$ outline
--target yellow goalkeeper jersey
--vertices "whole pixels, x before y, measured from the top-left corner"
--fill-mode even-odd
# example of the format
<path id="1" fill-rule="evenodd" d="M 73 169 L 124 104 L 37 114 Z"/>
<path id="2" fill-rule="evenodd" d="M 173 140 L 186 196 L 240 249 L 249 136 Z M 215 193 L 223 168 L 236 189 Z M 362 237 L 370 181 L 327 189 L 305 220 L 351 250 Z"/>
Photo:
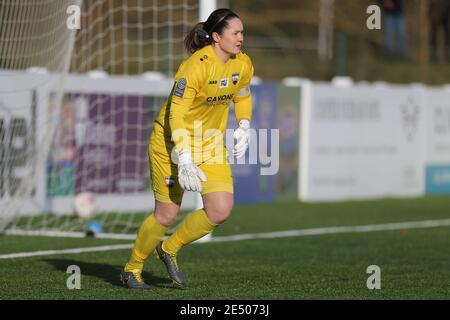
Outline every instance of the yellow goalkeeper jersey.
<path id="1" fill-rule="evenodd" d="M 252 110 L 250 83 L 254 70 L 250 57 L 242 52 L 231 58 L 225 63 L 218 57 L 212 46 L 208 45 L 192 54 L 189 58 L 182 62 L 175 77 L 175 82 L 169 97 L 162 107 L 155 121 L 153 143 L 157 144 L 155 147 L 163 152 L 165 150 L 170 152 L 175 144 L 178 150 L 191 150 L 194 162 L 204 162 L 214 155 L 214 150 L 223 150 L 223 138 L 226 128 L 230 103 L 234 102 L 237 123 L 242 119 L 251 120 Z"/>

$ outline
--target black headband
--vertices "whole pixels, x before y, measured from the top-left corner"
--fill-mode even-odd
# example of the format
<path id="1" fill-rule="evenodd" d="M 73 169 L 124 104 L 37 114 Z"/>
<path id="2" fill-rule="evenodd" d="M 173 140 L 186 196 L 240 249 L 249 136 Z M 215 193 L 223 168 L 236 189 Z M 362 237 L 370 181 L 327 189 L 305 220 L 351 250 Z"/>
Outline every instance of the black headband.
<path id="1" fill-rule="evenodd" d="M 215 23 L 209 32 L 207 30 L 208 34 L 209 34 L 213 32 L 215 28 L 227 18 L 231 16 L 232 14 L 228 12 L 227 14 L 226 14 Z"/>

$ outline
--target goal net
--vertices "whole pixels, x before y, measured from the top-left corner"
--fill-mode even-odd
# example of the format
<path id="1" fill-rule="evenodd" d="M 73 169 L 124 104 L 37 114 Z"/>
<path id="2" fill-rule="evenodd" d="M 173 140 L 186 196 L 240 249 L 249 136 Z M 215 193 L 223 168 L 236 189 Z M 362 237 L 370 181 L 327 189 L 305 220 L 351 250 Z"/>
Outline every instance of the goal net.
<path id="1" fill-rule="evenodd" d="M 43 195 L 34 187 L 42 173 L 48 151 L 59 116 L 59 104 L 62 94 L 62 83 L 69 66 L 75 33 L 66 26 L 67 6 L 79 2 L 70 0 L 23 1 L 3 0 L 0 4 L 0 231 L 6 229 L 20 210 L 33 211 L 31 207 L 34 199 Z M 52 95 L 53 104 L 48 103 L 49 94 Z M 45 111 L 41 108 L 46 105 Z"/>
<path id="2" fill-rule="evenodd" d="M 33 1 L 11 1 L 1 1 L 0 80 L 0 136 L 2 165 L 0 178 L 1 203 L 1 229 L 11 234 L 40 234 L 70 236 L 83 236 L 87 230 L 97 231 L 97 236 L 132 238 L 143 219 L 153 207 L 153 196 L 151 192 L 147 156 L 147 144 L 155 116 L 171 89 L 173 76 L 179 64 L 186 56 L 183 46 L 184 36 L 198 20 L 199 5 L 197 0 L 109 0 L 79 1 L 80 14 L 79 29 L 69 30 L 67 22 L 74 12 L 67 9 L 75 1 L 47 0 L 44 7 Z M 75 214 L 73 205 L 76 195 L 89 193 L 95 196 L 95 214 L 81 217 Z M 196 207 L 197 199 L 189 194 L 184 197 L 184 208 Z M 19 86 L 4 90 L 10 76 L 18 77 Z M 15 115 L 27 114 L 22 122 L 15 120 Z"/>

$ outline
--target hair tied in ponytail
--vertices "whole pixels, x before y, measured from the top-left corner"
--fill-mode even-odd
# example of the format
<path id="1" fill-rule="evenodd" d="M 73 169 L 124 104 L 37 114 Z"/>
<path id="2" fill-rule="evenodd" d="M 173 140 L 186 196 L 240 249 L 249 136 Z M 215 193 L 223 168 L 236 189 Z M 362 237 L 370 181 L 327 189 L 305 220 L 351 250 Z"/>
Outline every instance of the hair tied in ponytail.
<path id="1" fill-rule="evenodd" d="M 202 48 L 213 43 L 212 34 L 216 31 L 220 36 L 228 26 L 227 21 L 232 18 L 239 18 L 235 13 L 228 9 L 224 8 L 219 8 L 221 9 L 217 9 L 211 13 L 206 21 L 202 22 L 198 22 L 187 34 L 184 39 L 184 44 L 185 48 L 188 52 L 193 53 Z"/>
<path id="2" fill-rule="evenodd" d="M 197 29 L 197 34 L 199 38 L 203 41 L 210 41 L 210 36 L 203 28 L 198 30 Z"/>

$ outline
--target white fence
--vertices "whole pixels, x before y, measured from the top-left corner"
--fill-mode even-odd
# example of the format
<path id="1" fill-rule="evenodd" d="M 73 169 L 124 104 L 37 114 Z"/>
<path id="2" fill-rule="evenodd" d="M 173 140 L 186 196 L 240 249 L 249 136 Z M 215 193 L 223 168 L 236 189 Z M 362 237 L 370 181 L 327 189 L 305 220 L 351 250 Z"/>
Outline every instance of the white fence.
<path id="1" fill-rule="evenodd" d="M 299 199 L 305 201 L 325 201 L 376 198 L 388 196 L 417 196 L 426 193 L 450 193 L 450 90 L 444 87 L 432 88 L 419 85 L 403 86 L 359 84 L 355 85 L 337 86 L 330 83 L 318 83 L 307 81 L 301 81 L 301 100 L 299 176 Z"/>
<path id="2" fill-rule="evenodd" d="M 45 212 L 52 212 L 56 214 L 64 214 L 73 212 L 73 199 L 77 186 L 84 187 L 94 179 L 88 179 L 92 172 L 97 176 L 94 182 L 104 190 L 96 196 L 98 211 L 150 211 L 154 204 L 154 198 L 148 186 L 143 185 L 148 182 L 146 146 L 152 122 L 150 116 L 159 110 L 161 103 L 167 96 L 173 84 L 173 79 L 148 79 L 140 77 L 90 77 L 86 75 L 70 75 L 66 77 L 63 104 L 59 117 L 64 123 L 56 129 L 54 144 L 49 153 L 37 158 L 39 144 L 49 126 L 54 125 L 49 118 L 58 108 L 51 103 L 54 87 L 47 85 L 52 75 L 21 72 L 10 73 L 6 76 L 0 77 L 0 119 L 4 135 L 1 142 L 2 166 L 1 174 L 2 190 L 0 201 L 5 201 L 15 196 L 11 181 L 17 184 L 18 179 L 27 179 L 30 170 L 38 170 L 38 180 L 32 193 L 22 207 L 21 214 L 37 214 Z M 190 192 L 184 195 L 183 208 L 188 209 L 196 208 L 200 199 Z M 71 190 L 52 190 L 50 181 L 74 185 Z M 18 148 L 27 155 L 24 163 L 13 160 Z M 73 162 L 82 160 L 83 172 L 73 172 Z M 115 144 L 121 144 L 121 159 L 116 159 Z M 22 122 L 21 131 L 14 130 L 14 123 Z M 137 157 L 140 161 L 140 168 L 132 164 Z M 82 157 L 73 154 L 75 149 L 84 153 Z M 50 164 L 58 164 L 58 170 L 49 167 Z M 32 168 L 31 164 L 38 159 L 38 163 Z M 64 109 L 66 104 L 71 104 L 70 108 Z M 63 168 L 69 162 L 70 169 Z M 128 134 L 131 138 L 126 140 Z"/>
<path id="3" fill-rule="evenodd" d="M 301 96 L 300 109 L 299 199 L 303 201 L 325 201 L 376 198 L 390 196 L 396 197 L 450 193 L 450 87 L 428 87 L 419 85 L 403 86 L 360 84 L 344 86 L 337 86 L 331 83 L 318 83 L 305 80 L 300 83 Z M 29 148 L 23 152 L 32 152 L 44 134 L 47 119 L 55 109 L 51 100 L 50 75 L 40 74 L 14 73 L 0 78 L 2 93 L 0 97 L 0 116 L 4 130 L 9 138 L 2 142 L 2 154 L 7 156 L 18 148 Z M 171 79 L 153 79 L 122 77 L 94 78 L 83 76 L 69 75 L 66 82 L 65 94 L 70 96 L 79 113 L 78 97 L 87 100 L 94 98 L 99 109 L 107 107 L 101 99 L 112 96 L 130 99 L 140 97 L 140 103 L 167 96 L 172 84 Z M 137 192 L 127 193 L 111 191 L 101 193 L 97 200 L 100 211 L 117 210 L 149 210 L 153 205 L 153 195 L 139 186 L 139 180 L 147 180 L 136 169 L 134 173 L 139 179 L 127 176 L 129 172 L 125 170 L 116 188 L 136 188 Z M 23 207 L 22 212 L 32 214 L 44 212 L 67 213 L 72 211 L 73 189 L 66 197 L 63 193 L 54 197 L 49 189 L 49 176 L 48 160 L 42 159 L 38 167 L 39 179 L 32 194 Z M 2 200 L 10 196 L 8 182 L 27 178 L 27 165 L 17 161 L 6 168 L 2 162 Z M 113 157 L 114 153 L 105 154 L 105 149 L 96 148 L 89 159 L 98 164 Z M 16 137 L 17 132 L 8 134 L 5 130 L 10 130 L 14 121 L 24 121 L 28 132 Z M 183 205 L 187 208 L 198 206 L 198 198 L 187 192 Z M 109 127 L 105 126 L 95 134 L 101 138 L 107 138 Z M 151 111 L 159 109 L 160 101 L 152 100 Z M 146 162 L 145 153 L 137 156 Z M 100 119 L 104 111 L 98 111 Z M 10 153 L 8 148 L 15 148 Z"/>

